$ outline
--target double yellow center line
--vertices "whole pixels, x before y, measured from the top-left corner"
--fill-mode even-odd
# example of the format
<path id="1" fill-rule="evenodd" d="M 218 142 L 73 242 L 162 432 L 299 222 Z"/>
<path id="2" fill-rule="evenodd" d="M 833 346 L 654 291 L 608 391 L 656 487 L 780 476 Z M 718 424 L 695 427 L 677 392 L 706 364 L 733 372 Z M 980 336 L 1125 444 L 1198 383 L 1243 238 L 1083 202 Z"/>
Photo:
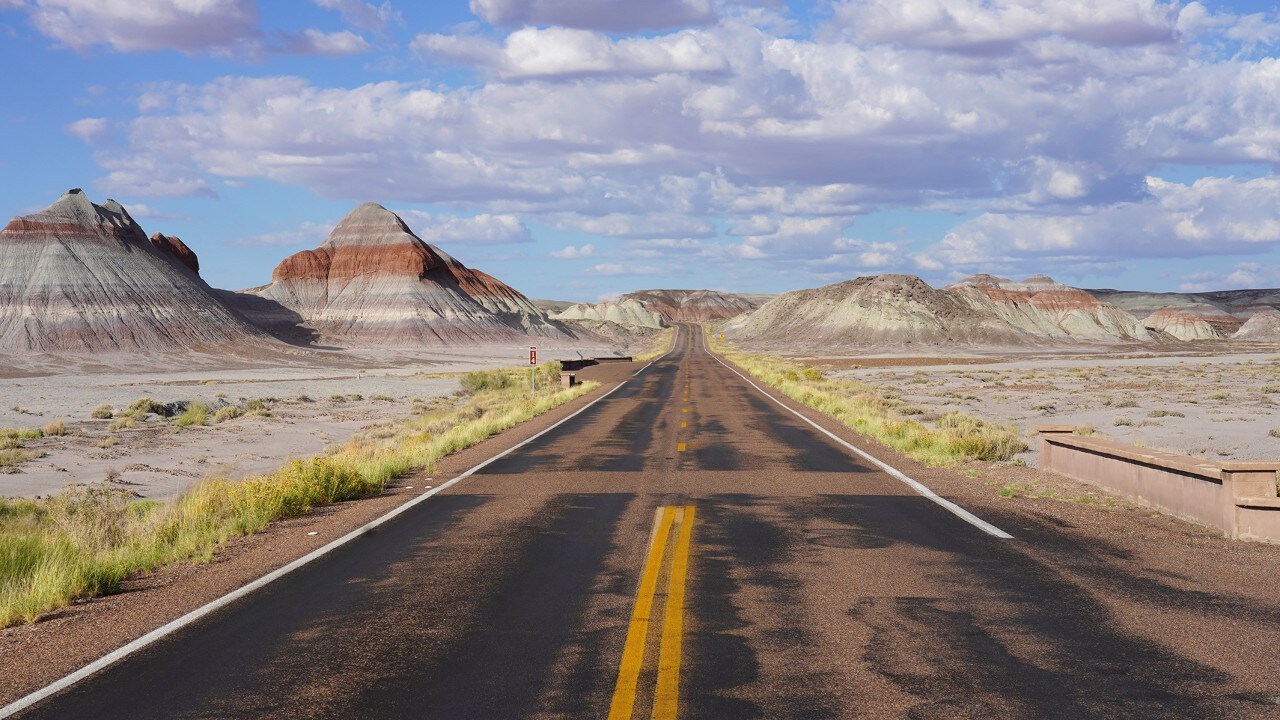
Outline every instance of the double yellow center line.
<path id="1" fill-rule="evenodd" d="M 629 627 L 608 720 L 628 720 L 632 718 L 639 689 L 654 600 L 661 577 L 666 570 L 667 590 L 653 694 L 652 720 L 673 720 L 677 718 L 685 589 L 695 511 L 693 506 L 668 506 L 657 509 L 653 534 Z M 668 569 L 664 561 L 673 533 L 676 538 Z"/>

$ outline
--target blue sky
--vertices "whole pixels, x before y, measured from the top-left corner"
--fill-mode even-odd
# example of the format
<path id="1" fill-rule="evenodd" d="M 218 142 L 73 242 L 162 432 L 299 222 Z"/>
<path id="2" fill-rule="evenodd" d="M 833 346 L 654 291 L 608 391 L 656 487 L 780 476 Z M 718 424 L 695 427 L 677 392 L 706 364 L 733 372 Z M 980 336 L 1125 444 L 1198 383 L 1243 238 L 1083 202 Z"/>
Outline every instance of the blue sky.
<path id="1" fill-rule="evenodd" d="M 265 283 L 282 257 L 319 244 L 333 224 L 360 201 L 377 201 L 398 212 L 424 238 L 535 297 L 588 300 L 653 286 L 779 292 L 877 273 L 906 271 L 939 286 L 979 271 L 1015 277 L 1044 273 L 1078 286 L 1196 290 L 1280 286 L 1280 58 L 1280 18 L 1272 4 L 1138 0 L 658 0 L 433 0 L 430 4 L 348 0 L 0 0 L 0 215 L 37 211 L 72 186 L 126 204 L 146 230 L 179 235 L 199 253 L 204 275 L 215 286 L 237 289 Z"/>

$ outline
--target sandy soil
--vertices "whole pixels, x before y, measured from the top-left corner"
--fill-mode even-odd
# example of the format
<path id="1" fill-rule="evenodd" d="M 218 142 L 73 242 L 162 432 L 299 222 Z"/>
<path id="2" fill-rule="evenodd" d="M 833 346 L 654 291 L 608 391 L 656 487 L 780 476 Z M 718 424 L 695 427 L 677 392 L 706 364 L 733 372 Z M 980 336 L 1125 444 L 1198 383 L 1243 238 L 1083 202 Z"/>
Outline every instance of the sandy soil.
<path id="1" fill-rule="evenodd" d="M 1280 457 L 1280 355 L 1269 352 L 1187 356 L 1179 355 L 1023 357 L 1009 360 L 964 358 L 958 363 L 932 365 L 907 358 L 809 359 L 816 366 L 835 369 L 835 376 L 853 378 L 893 389 L 908 406 L 920 410 L 915 417 L 926 421 L 955 410 L 992 420 L 1011 422 L 1028 431 L 1041 424 L 1091 425 L 1097 433 L 1119 441 L 1215 459 L 1268 460 Z M 1034 446 L 1022 459 L 1035 466 L 1038 460 Z"/>
<path id="2" fill-rule="evenodd" d="M 527 363 L 527 348 L 467 348 L 433 353 L 302 353 L 292 365 L 273 361 L 255 366 L 240 360 L 222 369 L 165 370 L 146 372 L 115 372 L 91 367 L 88 361 L 70 365 L 30 365 L 0 382 L 0 428 L 38 428 L 63 419 L 68 435 L 24 441 L 23 449 L 45 453 L 0 475 L 0 496 L 40 496 L 54 493 L 68 484 L 106 481 L 128 487 L 142 497 L 169 498 L 210 475 L 235 479 L 274 470 L 290 459 L 315 455 L 330 445 L 343 443 L 374 424 L 411 415 L 414 399 L 426 401 L 455 392 L 460 387 L 455 373 Z M 181 401 L 206 403 L 215 407 L 262 398 L 271 411 L 270 417 L 246 416 L 207 426 L 180 427 L 157 415 L 131 429 L 109 430 L 110 420 L 90 418 L 93 408 L 106 404 L 120 411 L 142 396 L 164 404 Z M 556 348 L 541 356 L 543 360 L 577 356 L 577 351 Z M 586 347 L 583 354 L 613 354 L 607 348 Z"/>

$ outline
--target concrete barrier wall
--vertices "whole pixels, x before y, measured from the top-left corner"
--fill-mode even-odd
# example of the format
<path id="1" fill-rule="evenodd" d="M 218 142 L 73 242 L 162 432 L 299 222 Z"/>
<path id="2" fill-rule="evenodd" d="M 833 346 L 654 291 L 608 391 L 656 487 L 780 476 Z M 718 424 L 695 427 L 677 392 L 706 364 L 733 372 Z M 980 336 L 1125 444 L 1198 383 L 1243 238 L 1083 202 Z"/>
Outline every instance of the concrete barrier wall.
<path id="1" fill-rule="evenodd" d="M 1042 426 L 1036 429 L 1040 432 L 1042 467 L 1096 486 L 1187 520 L 1221 529 L 1228 537 L 1280 543 L 1280 500 L 1277 496 L 1276 480 L 1280 462 L 1216 462 L 1185 455 L 1141 448 L 1097 437 L 1074 435 L 1075 426 Z"/>

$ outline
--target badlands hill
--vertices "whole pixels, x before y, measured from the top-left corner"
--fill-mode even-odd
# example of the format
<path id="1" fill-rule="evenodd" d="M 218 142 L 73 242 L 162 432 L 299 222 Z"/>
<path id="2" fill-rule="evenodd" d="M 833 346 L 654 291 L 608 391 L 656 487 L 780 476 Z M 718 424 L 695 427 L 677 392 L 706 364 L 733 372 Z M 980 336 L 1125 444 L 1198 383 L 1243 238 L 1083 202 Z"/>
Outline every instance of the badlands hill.
<path id="1" fill-rule="evenodd" d="M 1256 313 L 1238 329 L 1231 338 L 1239 340 L 1267 342 L 1280 342 L 1280 311 L 1267 309 Z"/>
<path id="2" fill-rule="evenodd" d="M 935 289 L 916 276 L 886 275 L 861 278 L 816 289 L 785 294 L 725 324 L 725 332 L 756 345 L 776 347 L 898 347 L 952 345 L 973 346 L 1014 346 L 1149 341 L 1155 338 L 1135 317 L 1086 293 L 1038 275 L 1018 283 L 988 275 L 974 276 L 943 289 Z"/>
<path id="3" fill-rule="evenodd" d="M 723 328 L 735 338 L 770 347 L 836 347 L 962 344 L 977 345 L 1019 344 L 1025 336 L 1000 318 L 979 311 L 958 294 L 933 288 L 917 277 L 905 275 L 882 275 L 866 277 L 813 289 L 784 294 L 748 314 L 730 320 Z"/>
<path id="4" fill-rule="evenodd" d="M 1031 336 L 1056 339 L 1114 341 L 1151 340 L 1152 336 L 1141 322 L 1125 311 L 1096 299 L 1087 292 L 1058 283 L 1046 276 L 1040 275 L 1016 282 L 984 274 L 974 276 L 949 286 L 945 289 L 959 296 L 981 313 L 997 317 Z"/>
<path id="5" fill-rule="evenodd" d="M 81 190 L 73 188 L 42 212 L 14 219 L 0 233 L 0 352 L 169 352 L 268 339 L 220 299 L 199 276 L 196 254 L 178 239 L 157 234 L 149 238 L 121 205 L 111 200 L 100 206 L 90 202 Z"/>
<path id="6" fill-rule="evenodd" d="M 1256 314 L 1270 310 L 1280 310 L 1280 289 L 1249 289 L 1193 293 L 1177 293 L 1126 291 L 1102 289 L 1087 291 L 1099 299 L 1120 307 L 1140 318 L 1151 318 L 1155 313 L 1167 310 L 1196 316 L 1213 328 L 1213 337 L 1231 337 L 1248 320 Z M 1169 322 L 1158 315 L 1152 322 Z M 1201 333 L 1203 329 L 1197 328 L 1195 333 Z"/>
<path id="7" fill-rule="evenodd" d="M 556 340 L 570 340 L 569 332 L 516 290 L 484 273 L 467 267 L 441 250 L 417 237 L 397 215 L 374 203 L 364 203 L 341 220 L 320 247 L 287 257 L 273 272 L 271 284 L 243 292 L 269 302 L 256 304 L 250 297 L 243 306 L 252 319 L 286 335 L 291 327 L 299 327 L 319 342 L 359 346 L 472 345 L 527 341 L 532 336 Z"/>
<path id="8" fill-rule="evenodd" d="M 659 329 L 666 326 L 663 316 L 647 308 L 638 300 L 626 298 L 617 299 L 594 304 L 586 303 L 575 304 L 551 316 L 554 320 L 565 321 L 580 321 L 613 323 L 628 328 L 650 328 Z"/>
<path id="9" fill-rule="evenodd" d="M 616 299 L 593 304 L 581 303 L 560 310 L 551 317 L 565 321 L 611 322 L 628 328 L 662 328 L 678 322 L 708 322 L 729 319 L 756 308 L 774 296 L 760 295 L 746 295 L 707 290 L 643 290 L 624 294 Z"/>
<path id="10" fill-rule="evenodd" d="M 759 307 L 762 303 L 747 296 L 710 290 L 642 290 L 628 293 L 619 297 L 619 301 L 635 301 L 647 309 L 661 316 L 666 323 L 685 322 L 705 322 L 729 319 Z"/>

